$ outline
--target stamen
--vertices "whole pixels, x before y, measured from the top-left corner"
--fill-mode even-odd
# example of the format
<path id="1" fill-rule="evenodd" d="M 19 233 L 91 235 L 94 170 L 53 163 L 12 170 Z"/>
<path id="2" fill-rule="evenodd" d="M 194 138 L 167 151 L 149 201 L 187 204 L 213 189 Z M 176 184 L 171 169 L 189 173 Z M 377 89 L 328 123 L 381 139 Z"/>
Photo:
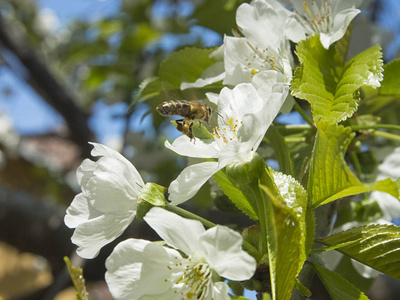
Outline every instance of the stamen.
<path id="1" fill-rule="evenodd" d="M 254 54 L 251 58 L 250 61 L 247 57 L 245 60 L 246 65 L 250 67 L 250 77 L 249 75 L 248 80 L 251 80 L 254 76 L 255 75 L 266 69 L 269 69 L 276 70 L 276 56 L 271 53 L 270 52 L 268 48 L 263 49 L 259 49 L 257 46 L 253 46 L 251 43 L 247 42 L 248 46 L 253 50 Z M 244 67 L 246 72 L 247 71 L 249 70 L 247 67 Z M 272 54 L 271 56 L 267 54 Z"/>
<path id="2" fill-rule="evenodd" d="M 304 26 L 308 34 L 312 34 L 315 32 L 323 32 L 328 33 L 333 26 L 332 12 L 330 4 L 328 1 L 324 1 L 322 5 L 318 6 L 314 0 L 311 1 L 311 8 L 308 2 L 303 2 L 302 5 L 304 9 L 300 14 L 300 12 L 296 12 L 295 16 L 298 22 L 301 22 Z"/>
<path id="3" fill-rule="evenodd" d="M 226 144 L 230 141 L 234 140 L 238 140 L 237 131 L 241 124 L 243 124 L 243 121 L 236 120 L 234 121 L 231 117 L 225 124 L 229 127 L 223 127 L 222 131 L 221 128 L 217 127 L 213 128 L 213 132 L 212 135 L 216 138 L 218 138 L 215 140 L 222 140 L 222 142 Z"/>

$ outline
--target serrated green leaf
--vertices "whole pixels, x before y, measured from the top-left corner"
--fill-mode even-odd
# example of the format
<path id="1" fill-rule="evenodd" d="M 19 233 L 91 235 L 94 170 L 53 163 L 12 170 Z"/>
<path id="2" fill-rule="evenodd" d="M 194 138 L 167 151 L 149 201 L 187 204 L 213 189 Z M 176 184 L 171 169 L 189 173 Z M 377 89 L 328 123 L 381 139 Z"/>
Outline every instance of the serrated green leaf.
<path id="1" fill-rule="evenodd" d="M 213 175 L 213 178 L 221 189 L 230 200 L 243 212 L 247 215 L 254 220 L 257 220 L 258 218 L 256 214 L 244 195 L 239 189 L 234 186 L 223 171 L 219 171 Z"/>
<path id="2" fill-rule="evenodd" d="M 149 77 L 142 81 L 136 91 L 131 104 L 129 108 L 130 110 L 137 102 L 142 101 L 146 101 L 152 98 L 159 96 L 160 93 L 162 89 L 162 87 L 158 77 Z"/>
<path id="3" fill-rule="evenodd" d="M 393 225 L 369 225 L 353 228 L 349 230 L 335 234 L 318 241 L 327 246 L 332 246 L 342 244 L 345 246 L 335 249 L 338 251 L 370 267 L 395 278 L 400 279 L 400 227 Z"/>
<path id="4" fill-rule="evenodd" d="M 368 85 L 373 86 L 378 86 L 379 82 L 382 78 L 382 62 L 381 58 L 382 54 L 379 45 L 369 48 L 352 59 L 342 68 L 336 64 L 337 50 L 333 47 L 327 50 L 322 47 L 318 36 L 314 36 L 298 43 L 296 52 L 302 65 L 295 72 L 292 82 L 291 92 L 293 96 L 308 101 L 311 105 L 313 117 L 315 121 L 321 120 L 332 123 L 337 123 L 351 117 L 356 110 L 359 102 L 358 89 L 362 86 Z"/>
<path id="5" fill-rule="evenodd" d="M 318 275 L 329 293 L 333 300 L 368 300 L 368 297 L 351 283 L 341 276 L 340 275 L 325 268 L 315 265 L 314 267 Z"/>
<path id="6" fill-rule="evenodd" d="M 399 188 L 398 183 L 394 182 L 390 179 L 386 179 L 381 181 L 370 184 L 362 184 L 355 175 L 349 168 L 344 159 L 344 154 L 347 147 L 354 135 L 349 128 L 321 122 L 317 124 L 318 130 L 311 161 L 308 188 L 312 205 L 314 208 L 344 197 L 372 191 L 376 190 L 388 193 L 393 196 L 399 199 Z"/>
<path id="7" fill-rule="evenodd" d="M 85 280 L 83 276 L 83 272 L 82 268 L 76 267 L 73 266 L 70 261 L 68 257 L 64 257 L 64 260 L 66 264 L 72 281 L 76 290 L 76 294 L 77 300 L 88 300 L 88 293 L 86 289 L 85 282 Z"/>
<path id="8" fill-rule="evenodd" d="M 306 258 L 306 218 L 307 194 L 302 186 L 294 179 L 290 176 L 266 169 L 266 174 L 260 182 L 260 186 L 264 193 L 264 200 L 267 231 L 268 253 L 271 282 L 272 295 L 273 299 L 290 299 L 296 278 Z"/>
<path id="9" fill-rule="evenodd" d="M 383 79 L 381 87 L 379 89 L 379 94 L 381 95 L 394 96 L 400 96 L 400 86 L 399 82 L 400 78 L 400 58 L 397 59 L 392 61 L 384 66 Z"/>

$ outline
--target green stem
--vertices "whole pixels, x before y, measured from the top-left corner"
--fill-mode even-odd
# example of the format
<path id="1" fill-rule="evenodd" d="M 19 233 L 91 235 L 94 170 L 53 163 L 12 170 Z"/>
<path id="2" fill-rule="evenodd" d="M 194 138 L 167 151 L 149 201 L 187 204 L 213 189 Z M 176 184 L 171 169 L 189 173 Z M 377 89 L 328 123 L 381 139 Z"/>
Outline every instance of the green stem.
<path id="1" fill-rule="evenodd" d="M 295 101 L 294 107 L 295 109 L 303 118 L 310 126 L 313 126 L 313 122 L 312 119 L 309 118 L 305 112 L 297 102 Z"/>
<path id="2" fill-rule="evenodd" d="M 276 124 L 278 125 L 274 125 L 279 129 L 282 129 L 289 132 L 292 131 L 298 132 L 301 131 L 308 130 L 312 130 L 313 128 L 314 127 L 307 124 L 288 125 L 286 125 Z"/>
<path id="3" fill-rule="evenodd" d="M 216 224 L 188 211 L 177 206 L 169 204 L 168 203 L 165 207 L 165 209 L 172 212 L 187 218 L 199 221 L 205 226 L 209 228 L 216 226 Z"/>
<path id="4" fill-rule="evenodd" d="M 351 159 L 355 170 L 358 177 L 361 179 L 362 173 L 361 165 L 358 158 L 356 153 L 355 151 L 351 151 L 350 154 Z"/>
<path id="5" fill-rule="evenodd" d="M 353 130 L 352 131 L 364 130 L 375 129 L 385 129 L 396 130 L 400 131 L 400 127 L 399 125 L 385 124 L 376 124 L 372 125 L 359 125 L 351 126 L 349 127 Z"/>
<path id="6" fill-rule="evenodd" d="M 398 135 L 392 134 L 387 132 L 381 131 L 375 131 L 374 130 L 373 135 L 378 136 L 384 137 L 388 139 L 389 139 L 396 141 L 400 141 L 400 136 Z"/>

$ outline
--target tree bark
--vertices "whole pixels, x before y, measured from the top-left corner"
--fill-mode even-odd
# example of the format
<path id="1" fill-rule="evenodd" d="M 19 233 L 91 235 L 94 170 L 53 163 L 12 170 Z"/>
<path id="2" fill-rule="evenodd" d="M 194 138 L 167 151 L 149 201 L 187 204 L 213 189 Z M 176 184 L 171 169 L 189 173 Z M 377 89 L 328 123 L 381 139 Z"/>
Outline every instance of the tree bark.
<path id="1" fill-rule="evenodd" d="M 23 35 L 14 28 L 8 24 L 4 17 L 0 16 L 0 45 L 3 57 L 7 63 L 7 55 L 15 54 L 19 61 L 26 69 L 16 68 L 12 69 L 17 70 L 22 74 L 16 74 L 23 78 L 33 89 L 63 117 L 70 131 L 71 137 L 79 146 L 82 150 L 82 157 L 88 157 L 92 147 L 88 145 L 88 141 L 94 141 L 94 136 L 87 124 L 87 115 L 80 109 L 76 105 L 73 97 L 66 87 L 64 87 L 44 63 L 36 54 L 33 48 L 27 42 Z M 12 53 L 5 53 L 7 51 Z"/>

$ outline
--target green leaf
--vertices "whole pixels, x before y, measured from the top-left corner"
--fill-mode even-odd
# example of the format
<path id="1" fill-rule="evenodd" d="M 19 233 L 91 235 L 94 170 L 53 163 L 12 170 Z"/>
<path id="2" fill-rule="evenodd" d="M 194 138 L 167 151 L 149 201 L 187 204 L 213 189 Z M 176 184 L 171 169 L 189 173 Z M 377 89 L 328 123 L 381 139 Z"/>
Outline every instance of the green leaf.
<path id="1" fill-rule="evenodd" d="M 149 42 L 151 42 L 160 37 L 160 32 L 155 31 L 148 23 L 145 22 L 134 25 L 131 29 L 123 38 L 119 51 L 120 51 L 120 55 L 129 54 L 138 55 Z"/>
<path id="2" fill-rule="evenodd" d="M 260 182 L 260 186 L 264 193 L 264 211 L 259 214 L 265 214 L 266 218 L 269 266 L 270 271 L 272 295 L 273 299 L 290 299 L 296 281 L 296 277 L 299 273 L 306 258 L 306 218 L 307 194 L 303 187 L 294 179 L 290 176 L 266 169 L 265 175 Z"/>
<path id="3" fill-rule="evenodd" d="M 140 83 L 139 87 L 135 94 L 132 102 L 130 106 L 130 108 L 139 101 L 145 101 L 154 97 L 157 97 L 162 89 L 162 87 L 158 77 L 148 77 Z"/>
<path id="4" fill-rule="evenodd" d="M 352 26 L 353 22 L 352 24 L 351 22 L 347 29 L 345 34 L 340 40 L 333 44 L 336 49 L 337 57 L 337 61 L 343 66 L 345 63 L 351 38 Z"/>
<path id="5" fill-rule="evenodd" d="M 319 128 L 315 142 L 311 160 L 308 186 L 308 190 L 312 204 L 314 208 L 344 197 L 372 191 L 376 190 L 388 193 L 394 197 L 399 198 L 399 188 L 398 183 L 394 182 L 390 179 L 386 179 L 381 181 L 369 184 L 362 184 L 355 175 L 349 168 L 344 159 L 344 154 L 347 147 L 354 135 L 351 133 L 351 129 L 341 126 L 321 122 L 316 125 Z"/>
<path id="6" fill-rule="evenodd" d="M 336 249 L 338 251 L 370 267 L 395 278 L 400 279 L 400 227 L 393 225 L 378 225 L 368 225 L 355 228 L 329 236 L 317 241 L 327 246 L 344 245 Z"/>
<path id="7" fill-rule="evenodd" d="M 368 298 L 365 294 L 344 278 L 340 276 L 340 275 L 325 268 L 315 265 L 314 267 L 318 275 L 329 293 L 333 300 L 368 300 Z"/>
<path id="8" fill-rule="evenodd" d="M 400 74 L 400 58 L 397 59 L 392 61 L 384 66 L 383 79 L 381 87 L 379 89 L 379 94 L 381 95 L 396 96 L 400 96 L 400 86 L 399 82 Z"/>
<path id="9" fill-rule="evenodd" d="M 153 98 L 157 98 L 161 101 L 172 99 L 183 99 L 191 100 L 203 98 L 203 89 L 189 89 L 182 91 L 180 88 L 182 82 L 194 82 L 202 75 L 205 69 L 216 62 L 214 58 L 210 58 L 209 55 L 216 49 L 201 49 L 192 47 L 188 47 L 175 52 L 169 57 L 164 60 L 160 65 L 159 76 L 146 79 L 140 84 L 139 88 L 134 97 L 132 105 L 139 101 L 145 101 Z M 212 85 L 204 89 L 211 90 L 215 87 Z"/>
<path id="10" fill-rule="evenodd" d="M 257 220 L 258 218 L 254 210 L 245 197 L 241 191 L 241 190 L 235 187 L 223 171 L 219 171 L 213 175 L 213 178 L 228 198 L 243 212 L 247 215 L 254 220 Z"/>
<path id="11" fill-rule="evenodd" d="M 243 1 L 221 0 L 208 0 L 204 1 L 198 2 L 198 6 L 194 12 L 193 18 L 197 20 L 197 25 L 203 26 L 211 29 L 221 34 L 222 35 L 231 33 L 232 29 L 236 27 L 235 21 L 236 9 Z"/>
<path id="12" fill-rule="evenodd" d="M 321 120 L 332 123 L 337 123 L 351 117 L 356 110 L 359 102 L 358 89 L 364 85 L 377 86 L 382 78 L 382 62 L 381 58 L 382 54 L 379 45 L 369 48 L 352 59 L 342 68 L 337 64 L 337 60 L 338 55 L 334 46 L 327 50 L 322 47 L 318 36 L 314 36 L 298 43 L 296 52 L 302 65 L 296 70 L 293 78 L 291 90 L 293 96 L 308 101 L 311 105 L 313 117 L 315 121 Z"/>
<path id="13" fill-rule="evenodd" d="M 210 54 L 215 50 L 214 48 L 204 49 L 189 47 L 175 52 L 169 57 L 161 63 L 159 73 L 159 79 L 162 83 L 164 89 L 179 89 L 182 82 L 194 82 L 200 77 L 205 69 L 216 62 L 214 58 L 210 58 Z"/>
<path id="14" fill-rule="evenodd" d="M 76 290 L 76 294 L 77 300 L 88 300 L 88 293 L 86 289 L 85 282 L 85 280 L 83 276 L 83 272 L 82 268 L 76 267 L 73 266 L 70 261 L 68 257 L 64 257 L 64 260 L 66 264 L 72 281 Z"/>
<path id="15" fill-rule="evenodd" d="M 312 294 L 310 290 L 305 286 L 296 278 L 295 286 L 296 288 L 303 297 L 310 297 Z"/>
<path id="16" fill-rule="evenodd" d="M 271 296 L 267 293 L 263 293 L 262 298 L 262 300 L 271 300 Z"/>

